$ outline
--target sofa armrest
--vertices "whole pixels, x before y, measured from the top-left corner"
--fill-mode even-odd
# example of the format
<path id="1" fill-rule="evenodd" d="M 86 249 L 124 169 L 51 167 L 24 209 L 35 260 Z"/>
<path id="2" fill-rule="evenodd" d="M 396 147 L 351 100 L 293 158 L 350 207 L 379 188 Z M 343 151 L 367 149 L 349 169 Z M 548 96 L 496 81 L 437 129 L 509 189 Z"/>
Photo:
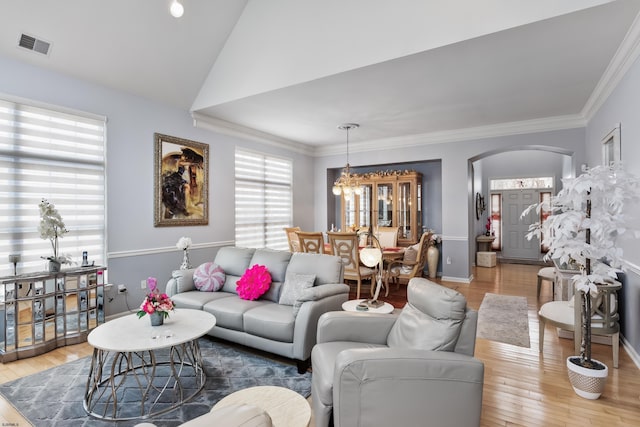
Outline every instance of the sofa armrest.
<path id="1" fill-rule="evenodd" d="M 348 300 L 348 287 L 345 285 L 336 286 L 332 285 L 322 285 L 317 288 L 325 288 L 327 292 L 324 297 L 314 300 L 302 302 L 298 313 L 295 320 L 292 358 L 302 361 L 305 361 L 310 358 L 312 348 L 316 343 L 318 319 L 325 313 L 341 310 L 342 304 Z M 336 290 L 336 293 L 328 291 L 332 289 Z M 338 290 L 343 289 L 343 291 Z"/>
<path id="2" fill-rule="evenodd" d="M 310 301 L 316 301 L 330 296 L 349 293 L 349 287 L 345 284 L 323 284 L 325 285 L 314 286 L 303 290 L 303 291 L 297 301 L 303 302 Z"/>
<path id="3" fill-rule="evenodd" d="M 174 270 L 172 273 L 172 278 L 166 283 L 165 293 L 170 297 L 177 294 L 196 289 L 193 280 L 193 275 L 195 268 L 190 269 L 180 270 Z"/>
<path id="4" fill-rule="evenodd" d="M 484 377 L 484 366 L 481 361 L 472 357 L 452 352 L 386 348 L 362 349 L 343 350 L 336 358 L 333 382 L 333 402 L 335 425 L 393 425 L 399 418 L 407 425 L 426 425 L 425 420 L 429 420 L 429 425 L 448 426 L 479 426 L 482 404 L 482 393 Z M 393 399 L 393 405 L 388 404 L 389 399 Z"/>
<path id="5" fill-rule="evenodd" d="M 177 283 L 176 279 L 172 278 L 170 278 L 166 285 L 165 292 L 169 297 L 171 297 L 177 294 Z"/>
<path id="6" fill-rule="evenodd" d="M 319 319 L 317 331 L 317 342 L 345 341 L 362 342 L 373 344 L 386 344 L 388 335 L 397 318 L 398 314 L 361 313 L 341 311 L 335 311 L 323 314 Z"/>

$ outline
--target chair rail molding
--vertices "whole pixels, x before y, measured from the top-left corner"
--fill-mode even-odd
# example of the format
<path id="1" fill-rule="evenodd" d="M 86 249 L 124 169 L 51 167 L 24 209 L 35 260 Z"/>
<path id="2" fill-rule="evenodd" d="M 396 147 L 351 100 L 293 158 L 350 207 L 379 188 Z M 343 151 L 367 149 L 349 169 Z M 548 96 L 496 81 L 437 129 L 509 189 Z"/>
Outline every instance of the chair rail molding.
<path id="1" fill-rule="evenodd" d="M 164 253 L 175 252 L 177 251 L 175 244 L 174 246 L 131 250 L 111 252 L 107 253 L 107 259 L 111 259 L 124 258 L 136 256 L 144 256 Z M 212 242 L 193 244 L 190 248 L 190 250 L 213 248 L 217 248 L 225 246 L 235 245 L 235 241 L 221 241 L 217 242 Z"/>

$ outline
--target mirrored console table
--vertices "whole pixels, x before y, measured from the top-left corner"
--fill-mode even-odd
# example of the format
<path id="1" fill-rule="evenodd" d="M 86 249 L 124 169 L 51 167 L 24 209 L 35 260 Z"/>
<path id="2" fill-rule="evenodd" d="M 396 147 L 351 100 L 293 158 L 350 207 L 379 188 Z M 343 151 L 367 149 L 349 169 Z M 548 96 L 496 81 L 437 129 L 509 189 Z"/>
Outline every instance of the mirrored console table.
<path id="1" fill-rule="evenodd" d="M 65 270 L 55 273 L 41 272 L 0 278 L 0 362 L 6 362 L 38 355 L 62 346 L 80 343 L 86 341 L 88 333 L 104 321 L 104 267 L 92 266 Z"/>

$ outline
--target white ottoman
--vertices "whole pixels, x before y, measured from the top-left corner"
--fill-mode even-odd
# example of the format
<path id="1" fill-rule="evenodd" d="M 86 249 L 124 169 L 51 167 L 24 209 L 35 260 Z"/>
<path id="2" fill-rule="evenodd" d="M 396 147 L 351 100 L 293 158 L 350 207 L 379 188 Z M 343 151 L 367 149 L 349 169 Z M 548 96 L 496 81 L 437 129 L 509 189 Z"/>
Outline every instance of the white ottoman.
<path id="1" fill-rule="evenodd" d="M 476 265 L 480 267 L 496 267 L 496 252 L 488 252 L 478 251 L 477 256 Z"/>

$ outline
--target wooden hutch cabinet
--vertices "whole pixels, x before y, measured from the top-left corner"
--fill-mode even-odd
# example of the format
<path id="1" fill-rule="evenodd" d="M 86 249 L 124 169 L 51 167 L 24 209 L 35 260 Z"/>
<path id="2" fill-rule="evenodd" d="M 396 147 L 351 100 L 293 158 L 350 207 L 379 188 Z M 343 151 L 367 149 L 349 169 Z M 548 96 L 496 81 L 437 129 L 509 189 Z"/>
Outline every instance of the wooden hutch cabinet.
<path id="1" fill-rule="evenodd" d="M 89 332 L 105 321 L 104 306 L 104 267 L 95 266 L 83 268 L 76 268 L 53 273 L 47 272 L 34 273 L 0 278 L 0 362 L 6 362 L 37 355 L 65 345 L 75 344 L 86 341 Z"/>
<path id="2" fill-rule="evenodd" d="M 362 174 L 355 174 L 363 189 L 362 195 L 349 194 L 349 196 L 341 195 L 341 223 L 344 230 L 373 226 L 374 230 L 378 227 L 399 227 L 398 244 L 402 246 L 407 246 L 418 242 L 421 234 L 422 226 L 422 174 L 414 171 L 380 171 Z"/>

